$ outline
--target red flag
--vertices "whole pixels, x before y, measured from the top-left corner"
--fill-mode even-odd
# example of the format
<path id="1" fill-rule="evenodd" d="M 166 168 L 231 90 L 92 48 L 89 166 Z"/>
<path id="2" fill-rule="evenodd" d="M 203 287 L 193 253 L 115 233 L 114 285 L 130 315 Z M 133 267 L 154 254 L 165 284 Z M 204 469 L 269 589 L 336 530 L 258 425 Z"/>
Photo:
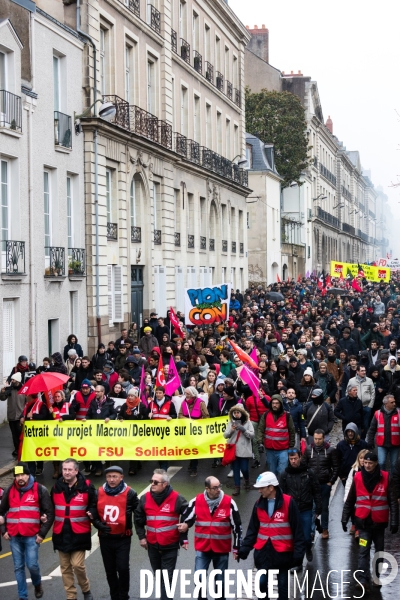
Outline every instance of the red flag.
<path id="1" fill-rule="evenodd" d="M 170 307 L 170 320 L 172 324 L 174 329 L 174 333 L 180 337 L 182 339 L 184 339 L 184 334 L 182 330 L 182 324 L 180 320 L 178 318 L 172 307 Z"/>
<path id="2" fill-rule="evenodd" d="M 229 340 L 229 342 L 235 352 L 240 359 L 241 361 L 246 363 L 251 367 L 258 370 L 258 366 L 250 356 L 236 344 L 233 340 Z"/>
<path id="3" fill-rule="evenodd" d="M 341 270 L 340 273 L 340 278 L 338 279 L 343 280 L 344 279 L 343 274 L 343 270 Z"/>
<path id="4" fill-rule="evenodd" d="M 144 365 L 142 365 L 141 375 L 139 387 L 139 396 L 141 399 L 145 392 L 145 372 Z"/>
<path id="5" fill-rule="evenodd" d="M 281 283 L 281 280 L 278 274 L 276 275 L 277 279 L 277 282 L 280 283 Z"/>
<path id="6" fill-rule="evenodd" d="M 356 279 L 354 278 L 351 284 L 352 288 L 356 291 L 360 293 L 362 292 L 362 289 Z"/>
<path id="7" fill-rule="evenodd" d="M 181 383 L 178 371 L 177 371 L 174 359 L 171 355 L 170 359 L 168 379 L 165 389 L 165 395 L 172 396 L 175 391 L 180 387 Z"/>
<path id="8" fill-rule="evenodd" d="M 326 275 L 325 278 L 326 287 L 332 287 L 331 282 L 331 277 L 330 275 Z"/>
<path id="9" fill-rule="evenodd" d="M 161 355 L 160 356 L 157 370 L 156 381 L 156 386 L 160 386 L 164 388 L 165 388 L 166 384 L 165 376 L 163 368 L 163 363 Z"/>
<path id="10" fill-rule="evenodd" d="M 44 398 L 45 398 L 45 402 L 48 408 L 52 407 L 54 403 L 54 392 L 62 390 L 63 388 L 62 383 L 61 385 L 48 391 L 43 392 Z M 53 413 L 53 418 L 57 418 L 57 414 Z"/>
<path id="11" fill-rule="evenodd" d="M 297 280 L 298 283 L 302 282 L 301 281 L 301 276 L 299 273 Z"/>
<path id="12" fill-rule="evenodd" d="M 260 384 L 260 380 L 247 366 L 243 365 L 243 366 L 237 368 L 238 375 L 243 382 L 248 385 L 252 392 L 252 393 L 256 400 L 258 399 L 258 392 Z"/>

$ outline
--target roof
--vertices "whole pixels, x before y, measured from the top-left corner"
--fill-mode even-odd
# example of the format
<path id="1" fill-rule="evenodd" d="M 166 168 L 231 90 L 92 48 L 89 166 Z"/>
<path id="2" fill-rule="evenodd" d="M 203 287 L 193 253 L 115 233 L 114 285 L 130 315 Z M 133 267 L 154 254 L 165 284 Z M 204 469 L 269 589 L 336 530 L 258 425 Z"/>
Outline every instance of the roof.
<path id="1" fill-rule="evenodd" d="M 273 144 L 266 144 L 253 134 L 246 133 L 246 144 L 252 146 L 252 168 L 248 170 L 257 171 L 266 171 L 271 172 L 278 176 L 279 176 L 278 172 L 276 171 L 274 155 L 274 148 Z"/>
<path id="2" fill-rule="evenodd" d="M 11 22 L 8 18 L 4 18 L 6 19 L 0 19 L 0 28 L 4 26 L 8 26 L 17 42 L 20 46 L 22 50 L 23 44 L 14 27 Z"/>

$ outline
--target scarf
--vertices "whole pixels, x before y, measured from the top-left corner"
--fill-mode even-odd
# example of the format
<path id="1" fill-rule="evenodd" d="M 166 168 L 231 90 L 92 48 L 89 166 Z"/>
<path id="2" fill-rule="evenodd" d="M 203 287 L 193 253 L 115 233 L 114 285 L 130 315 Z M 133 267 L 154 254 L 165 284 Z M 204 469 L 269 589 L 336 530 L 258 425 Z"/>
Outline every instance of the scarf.
<path id="1" fill-rule="evenodd" d="M 107 398 L 108 397 L 104 396 L 102 401 L 100 401 L 96 399 L 96 402 L 98 409 L 102 409 L 102 407 L 105 403 L 107 399 Z"/>
<path id="2" fill-rule="evenodd" d="M 206 490 L 204 490 L 204 497 L 206 501 L 210 511 L 210 514 L 213 514 L 214 510 L 218 507 L 223 498 L 224 494 L 224 493 L 221 489 L 218 497 L 214 499 L 210 499 L 207 494 Z"/>
<path id="3" fill-rule="evenodd" d="M 371 493 L 379 481 L 381 474 L 380 468 L 378 464 L 373 472 L 367 472 L 363 466 L 361 469 L 362 477 L 365 487 L 369 493 Z"/>
<path id="4" fill-rule="evenodd" d="M 22 494 L 28 491 L 33 487 L 35 480 L 33 476 L 31 475 L 30 474 L 27 484 L 23 487 L 16 486 L 20 493 Z"/>
<path id="5" fill-rule="evenodd" d="M 172 487 L 168 484 L 165 489 L 161 492 L 159 493 L 155 493 L 151 491 L 150 492 L 151 495 L 154 500 L 158 506 L 160 506 L 172 491 Z"/>
<path id="6" fill-rule="evenodd" d="M 103 488 L 106 494 L 110 496 L 115 496 L 123 492 L 127 488 L 127 484 L 126 484 L 123 479 L 118 486 L 114 488 L 111 488 L 108 483 L 104 483 Z"/>
<path id="7" fill-rule="evenodd" d="M 130 415 L 132 414 L 132 410 L 137 407 L 140 402 L 140 398 L 139 397 L 135 397 L 133 400 L 127 399 L 126 402 L 127 407 L 126 414 Z"/>

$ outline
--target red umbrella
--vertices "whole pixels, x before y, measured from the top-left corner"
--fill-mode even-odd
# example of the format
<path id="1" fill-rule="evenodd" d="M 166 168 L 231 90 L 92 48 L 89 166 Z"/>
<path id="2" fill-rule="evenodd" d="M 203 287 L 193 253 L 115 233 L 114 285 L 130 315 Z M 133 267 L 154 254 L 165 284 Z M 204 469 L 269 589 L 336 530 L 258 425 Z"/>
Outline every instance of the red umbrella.
<path id="1" fill-rule="evenodd" d="M 19 394 L 29 395 L 52 390 L 63 385 L 70 379 L 69 375 L 53 372 L 46 373 L 44 372 L 29 379 L 23 386 L 19 392 Z"/>

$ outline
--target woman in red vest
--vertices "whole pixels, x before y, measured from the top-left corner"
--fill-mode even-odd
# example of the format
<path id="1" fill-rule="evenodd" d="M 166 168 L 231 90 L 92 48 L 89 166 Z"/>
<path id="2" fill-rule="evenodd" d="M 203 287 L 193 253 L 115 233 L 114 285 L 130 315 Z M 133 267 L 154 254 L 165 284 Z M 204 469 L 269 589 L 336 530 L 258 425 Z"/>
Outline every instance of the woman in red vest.
<path id="1" fill-rule="evenodd" d="M 66 401 L 65 394 L 62 390 L 54 391 L 53 398 L 54 401 L 52 406 L 50 406 L 49 411 L 53 416 L 54 419 L 60 422 L 64 420 L 71 420 L 75 419 L 76 413 L 77 403 L 73 400 L 70 402 Z M 59 475 L 60 467 L 60 461 L 53 461 L 54 472 L 52 478 L 57 479 Z"/>
<path id="2" fill-rule="evenodd" d="M 182 403 L 179 411 L 178 418 L 182 418 L 198 420 L 204 418 L 209 418 L 209 414 L 205 403 L 199 395 L 198 391 L 192 386 L 190 386 L 185 389 L 185 397 Z M 191 477 L 197 476 L 198 459 L 190 459 L 188 470 Z"/>

